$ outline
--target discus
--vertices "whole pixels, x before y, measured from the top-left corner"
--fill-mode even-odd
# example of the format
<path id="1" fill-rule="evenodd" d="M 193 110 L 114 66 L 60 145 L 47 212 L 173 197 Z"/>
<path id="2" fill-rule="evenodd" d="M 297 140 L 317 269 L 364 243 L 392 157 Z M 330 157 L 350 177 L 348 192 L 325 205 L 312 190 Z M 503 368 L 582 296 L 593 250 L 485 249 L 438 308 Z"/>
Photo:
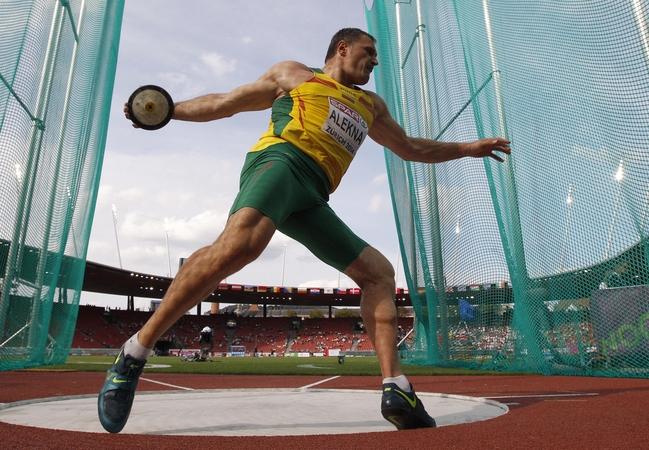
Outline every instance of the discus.
<path id="1" fill-rule="evenodd" d="M 174 109 L 173 101 L 171 97 L 163 88 L 153 85 L 145 85 L 135 90 L 131 95 L 127 103 L 128 111 L 131 121 L 144 130 L 156 130 L 165 126 L 170 120 L 173 115 Z"/>

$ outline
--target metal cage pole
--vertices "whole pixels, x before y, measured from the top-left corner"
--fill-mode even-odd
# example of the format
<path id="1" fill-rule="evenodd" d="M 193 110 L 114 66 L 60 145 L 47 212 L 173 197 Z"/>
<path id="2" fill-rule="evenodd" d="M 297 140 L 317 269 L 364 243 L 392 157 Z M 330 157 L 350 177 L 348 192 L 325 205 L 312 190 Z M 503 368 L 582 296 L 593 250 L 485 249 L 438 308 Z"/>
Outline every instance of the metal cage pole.
<path id="1" fill-rule="evenodd" d="M 431 229 L 433 270 L 432 279 L 438 302 L 440 320 L 438 332 L 441 336 L 441 342 L 440 357 L 445 361 L 449 360 L 448 317 L 448 308 L 446 295 L 442 249 L 441 225 L 435 165 L 431 164 L 426 167 L 428 176 L 428 185 L 430 194 L 431 212 Z M 420 90 L 424 116 L 424 136 L 432 140 L 433 134 L 431 129 L 433 117 L 430 105 L 431 98 L 427 81 L 428 66 L 424 37 L 426 30 L 423 17 L 421 0 L 416 1 L 418 29 L 419 36 L 417 42 L 419 78 L 420 82 Z M 437 311 L 429 311 L 429 321 L 436 326 Z"/>
<path id="2" fill-rule="evenodd" d="M 43 137 L 45 130 L 45 121 L 51 90 L 55 63 L 58 54 L 63 20 L 65 11 L 58 1 L 54 7 L 46 54 L 40 80 L 36 107 L 33 116 L 33 125 L 28 162 L 26 166 L 23 184 L 21 190 L 21 198 L 9 254 L 7 261 L 7 268 L 2 295 L 2 311 L 0 311 L 0 326 L 4 332 L 7 312 L 12 294 L 18 291 L 19 284 L 29 284 L 24 280 L 19 281 L 29 221 L 29 217 L 34 193 L 37 170 L 43 143 Z M 35 318 L 39 313 L 40 299 L 35 299 L 36 293 L 32 291 L 32 310 L 30 316 Z M 32 348 L 38 333 L 30 327 L 28 332 L 29 340 L 28 348 Z M 37 286 L 31 285 L 32 290 Z"/>

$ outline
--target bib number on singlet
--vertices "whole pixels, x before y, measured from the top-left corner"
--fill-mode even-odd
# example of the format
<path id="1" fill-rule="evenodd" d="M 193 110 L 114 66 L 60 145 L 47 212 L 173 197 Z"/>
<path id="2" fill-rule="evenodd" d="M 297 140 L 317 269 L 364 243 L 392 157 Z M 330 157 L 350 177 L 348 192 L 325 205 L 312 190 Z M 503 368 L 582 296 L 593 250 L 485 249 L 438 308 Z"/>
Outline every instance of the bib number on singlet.
<path id="1" fill-rule="evenodd" d="M 354 157 L 368 132 L 368 126 L 364 119 L 354 110 L 333 98 L 329 97 L 329 106 L 330 104 L 329 114 L 327 119 L 321 128 L 321 130 L 330 136 Z"/>

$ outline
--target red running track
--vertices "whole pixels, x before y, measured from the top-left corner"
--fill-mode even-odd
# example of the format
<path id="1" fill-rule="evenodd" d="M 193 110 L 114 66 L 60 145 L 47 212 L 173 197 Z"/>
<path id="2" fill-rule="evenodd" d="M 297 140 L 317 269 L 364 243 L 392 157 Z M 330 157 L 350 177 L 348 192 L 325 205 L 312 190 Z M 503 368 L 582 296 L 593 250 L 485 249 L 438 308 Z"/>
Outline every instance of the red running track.
<path id="1" fill-rule="evenodd" d="M 417 391 L 435 392 L 491 398 L 509 405 L 509 413 L 487 421 L 432 429 L 328 436 L 242 437 L 204 436 L 117 435 L 50 430 L 0 423 L 0 446 L 4 449 L 186 449 L 321 449 L 477 449 L 649 449 L 649 380 L 578 377 L 512 376 L 409 377 Z M 105 376 L 101 373 L 34 371 L 0 372 L 0 404 L 38 398 L 98 393 Z M 297 388 L 328 378 L 317 376 L 236 376 L 157 374 L 148 373 L 145 377 L 170 384 L 198 389 L 247 388 Z M 377 377 L 341 377 L 317 386 L 318 388 L 379 389 Z M 142 380 L 138 390 L 167 390 L 164 386 Z"/>

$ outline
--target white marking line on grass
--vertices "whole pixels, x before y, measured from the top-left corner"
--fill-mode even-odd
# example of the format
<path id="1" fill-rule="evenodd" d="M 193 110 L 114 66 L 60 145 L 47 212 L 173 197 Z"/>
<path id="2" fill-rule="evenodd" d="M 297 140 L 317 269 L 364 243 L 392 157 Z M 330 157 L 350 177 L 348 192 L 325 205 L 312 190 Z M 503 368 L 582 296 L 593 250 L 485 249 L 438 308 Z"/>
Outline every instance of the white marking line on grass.
<path id="1" fill-rule="evenodd" d="M 574 394 L 549 394 L 527 395 L 500 396 L 487 396 L 484 398 L 495 399 L 521 398 L 539 398 L 562 397 L 567 397 L 590 396 L 598 396 L 600 393 L 578 393 Z"/>
<path id="2" fill-rule="evenodd" d="M 186 387 L 179 386 L 166 383 L 150 379 L 144 377 L 140 377 L 140 380 L 144 380 L 150 382 L 162 385 L 169 387 L 180 389 L 182 390 L 193 391 L 194 389 Z"/>
<path id="3" fill-rule="evenodd" d="M 307 390 L 307 389 L 317 385 L 322 384 L 340 377 L 341 376 L 334 376 L 314 383 L 298 388 L 298 390 L 303 391 Z"/>

